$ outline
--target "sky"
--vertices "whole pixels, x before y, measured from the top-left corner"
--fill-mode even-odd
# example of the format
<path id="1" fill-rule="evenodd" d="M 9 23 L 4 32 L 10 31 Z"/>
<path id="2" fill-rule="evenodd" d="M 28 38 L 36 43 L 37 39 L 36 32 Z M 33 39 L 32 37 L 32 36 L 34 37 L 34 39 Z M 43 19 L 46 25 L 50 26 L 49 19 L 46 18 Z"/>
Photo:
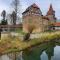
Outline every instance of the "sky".
<path id="1" fill-rule="evenodd" d="M 59 20 L 60 18 L 60 0 L 20 0 L 20 7 L 21 13 L 26 10 L 26 8 L 34 3 L 38 4 L 37 5 L 41 10 L 43 15 L 46 15 L 47 12 L 51 3 L 53 6 L 53 10 L 54 8 L 56 16 Z M 1 13 L 3 10 L 7 10 L 5 11 L 9 13 L 10 12 L 12 8 L 11 3 L 13 0 L 0 0 L 0 15 L 1 17 Z"/>

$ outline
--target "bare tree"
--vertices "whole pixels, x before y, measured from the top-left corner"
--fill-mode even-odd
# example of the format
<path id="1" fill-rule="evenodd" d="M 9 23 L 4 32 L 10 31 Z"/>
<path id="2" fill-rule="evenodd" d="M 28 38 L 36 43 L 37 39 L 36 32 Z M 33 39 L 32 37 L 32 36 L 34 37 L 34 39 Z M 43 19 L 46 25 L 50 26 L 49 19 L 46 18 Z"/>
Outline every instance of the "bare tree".
<path id="1" fill-rule="evenodd" d="M 14 10 L 11 15 L 11 20 L 12 18 L 13 25 L 16 25 L 16 14 Z"/>
<path id="2" fill-rule="evenodd" d="M 30 33 L 31 34 L 35 28 L 35 25 L 33 24 L 29 24 L 28 29 L 28 33 Z"/>
<path id="3" fill-rule="evenodd" d="M 1 15 L 3 18 L 4 21 L 6 16 L 6 11 L 4 9 L 1 14 Z"/>
<path id="4" fill-rule="evenodd" d="M 30 37 L 30 35 L 36 27 L 35 26 L 34 24 L 30 25 L 28 27 L 28 33 L 24 36 L 24 40 L 28 40 Z"/>
<path id="5" fill-rule="evenodd" d="M 13 0 L 12 5 L 14 10 L 16 14 L 16 19 L 17 21 L 17 16 L 19 9 L 20 1 L 18 0 Z M 16 21 L 15 20 L 15 22 L 16 22 Z"/>

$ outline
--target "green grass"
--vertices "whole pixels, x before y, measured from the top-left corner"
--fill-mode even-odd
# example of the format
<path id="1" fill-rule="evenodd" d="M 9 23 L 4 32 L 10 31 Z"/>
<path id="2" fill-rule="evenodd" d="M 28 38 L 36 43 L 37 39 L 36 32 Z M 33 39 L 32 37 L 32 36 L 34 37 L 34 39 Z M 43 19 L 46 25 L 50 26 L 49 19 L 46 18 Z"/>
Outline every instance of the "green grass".
<path id="1" fill-rule="evenodd" d="M 23 32 L 22 28 L 16 28 L 15 31 L 13 30 L 12 32 L 15 32 L 23 35 L 27 33 Z"/>
<path id="2" fill-rule="evenodd" d="M 39 44 L 44 43 L 42 42 L 52 41 L 59 40 L 60 38 L 60 31 L 55 31 L 57 32 L 50 32 L 52 33 L 46 32 L 40 34 L 43 34 L 39 37 L 41 38 L 32 39 L 28 41 L 20 41 L 22 40 L 17 37 L 12 38 L 10 35 L 9 37 L 2 39 L 4 40 L 0 40 L 0 53 L 2 54 L 11 52 L 20 51 L 33 46 Z"/>

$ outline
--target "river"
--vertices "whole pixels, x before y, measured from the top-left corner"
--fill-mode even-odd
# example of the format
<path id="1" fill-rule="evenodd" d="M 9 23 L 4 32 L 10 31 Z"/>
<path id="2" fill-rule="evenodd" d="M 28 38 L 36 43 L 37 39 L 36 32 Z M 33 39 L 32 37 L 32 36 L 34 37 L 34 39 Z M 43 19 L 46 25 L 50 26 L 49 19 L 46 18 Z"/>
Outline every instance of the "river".
<path id="1" fill-rule="evenodd" d="M 16 52 L 12 53 L 14 52 L 10 53 L 0 56 L 0 60 L 60 60 L 60 43 L 58 42 L 53 41 L 49 42 L 43 43 L 37 46 L 30 48 L 27 49 L 23 51 L 19 52 Z"/>

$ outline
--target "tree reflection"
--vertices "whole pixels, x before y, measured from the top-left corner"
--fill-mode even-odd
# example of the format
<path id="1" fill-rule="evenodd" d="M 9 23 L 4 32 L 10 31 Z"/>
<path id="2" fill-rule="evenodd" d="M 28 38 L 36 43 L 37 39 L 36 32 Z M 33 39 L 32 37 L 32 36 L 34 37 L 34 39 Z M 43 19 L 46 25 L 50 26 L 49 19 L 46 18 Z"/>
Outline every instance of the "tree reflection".
<path id="1" fill-rule="evenodd" d="M 60 45 L 59 44 L 54 42 L 53 40 L 52 42 L 50 42 L 44 43 L 32 48 L 29 48 L 24 51 L 18 52 L 14 52 L 13 54 L 13 52 L 6 55 L 0 57 L 1 60 L 2 60 L 1 57 L 4 58 L 6 57 L 7 59 L 8 60 L 8 58 L 12 60 L 51 60 L 51 59 L 54 55 L 54 48 L 56 45 Z M 42 57 L 41 58 L 41 56 L 42 56 Z M 47 59 L 47 57 L 48 57 L 48 58 Z"/>
<path id="2" fill-rule="evenodd" d="M 45 43 L 31 49 L 25 50 L 23 53 L 23 59 L 26 60 L 41 60 L 41 56 L 43 52 L 44 51 L 45 51 L 47 55 L 49 60 L 51 60 L 51 57 L 54 56 L 54 50 L 55 44 L 52 42 L 48 42 L 50 43 Z"/>
<path id="3" fill-rule="evenodd" d="M 48 57 L 48 60 L 51 60 L 51 57 L 54 56 L 54 50 L 55 44 L 52 42 L 51 41 L 48 45 L 48 48 L 45 50 Z"/>

